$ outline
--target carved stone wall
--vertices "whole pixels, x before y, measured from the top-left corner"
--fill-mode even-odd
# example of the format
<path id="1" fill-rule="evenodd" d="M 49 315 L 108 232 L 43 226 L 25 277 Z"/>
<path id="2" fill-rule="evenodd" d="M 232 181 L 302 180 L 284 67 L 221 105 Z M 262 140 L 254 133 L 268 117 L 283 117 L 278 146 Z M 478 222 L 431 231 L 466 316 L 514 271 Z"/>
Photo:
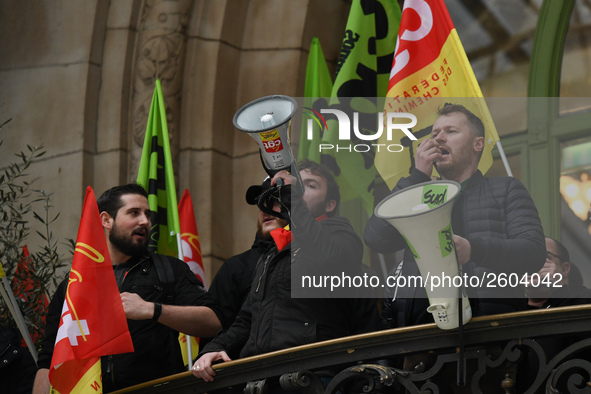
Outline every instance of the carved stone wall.
<path id="1" fill-rule="evenodd" d="M 141 10 L 138 33 L 133 77 L 132 112 L 132 136 L 130 170 L 130 179 L 136 179 L 139 163 L 141 156 L 148 116 L 156 79 L 161 81 L 167 116 L 169 136 L 174 169 L 178 169 L 179 135 L 180 113 L 184 63 L 186 46 L 186 29 L 192 2 L 188 0 L 145 0 Z"/>

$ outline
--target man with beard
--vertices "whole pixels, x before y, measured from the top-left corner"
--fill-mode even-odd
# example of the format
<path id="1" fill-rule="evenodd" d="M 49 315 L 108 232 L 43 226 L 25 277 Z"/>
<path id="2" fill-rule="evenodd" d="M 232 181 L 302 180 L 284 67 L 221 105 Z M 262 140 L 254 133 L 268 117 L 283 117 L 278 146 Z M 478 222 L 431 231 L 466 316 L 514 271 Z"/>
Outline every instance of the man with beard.
<path id="1" fill-rule="evenodd" d="M 346 218 L 336 217 L 340 196 L 338 185 L 333 175 L 326 167 L 310 161 L 304 161 L 298 165 L 304 190 L 290 189 L 296 182 L 295 178 L 286 171 L 279 172 L 271 179 L 270 186 L 276 186 L 280 178 L 284 186 L 264 192 L 257 197 L 260 209 L 274 212 L 289 220 L 291 231 L 281 228 L 272 231 L 273 243 L 262 255 L 257 263 L 250 292 L 233 325 L 205 346 L 193 367 L 193 374 L 207 381 L 212 381 L 215 374 L 211 367 L 213 362 L 246 357 L 319 341 L 372 331 L 377 328 L 377 305 L 375 299 L 317 298 L 292 297 L 292 277 L 303 271 L 311 271 L 319 267 L 332 268 L 333 273 L 341 272 L 348 267 L 360 267 L 364 246 Z"/>
<path id="2" fill-rule="evenodd" d="M 415 167 L 407 178 L 400 178 L 392 193 L 411 186 L 430 181 L 434 165 L 443 180 L 451 180 L 461 184 L 461 193 L 454 202 L 452 216 L 453 239 L 458 260 L 468 278 L 475 276 L 479 278 L 515 274 L 521 279 L 528 273 L 535 273 L 543 266 L 546 255 L 543 230 L 537 210 L 529 193 L 518 179 L 510 177 L 485 178 L 478 168 L 484 145 L 484 125 L 480 119 L 461 105 L 447 104 L 439 110 L 438 117 L 432 127 L 431 137 L 422 141 L 416 152 Z M 382 328 L 393 328 L 418 324 L 433 323 L 433 317 L 426 310 L 429 305 L 424 287 L 404 287 L 391 291 L 397 297 L 385 296 L 382 312 Z M 380 253 L 391 253 L 405 249 L 400 275 L 415 276 L 420 274 L 412 252 L 402 235 L 386 221 L 373 215 L 364 230 L 364 240 L 369 247 Z M 481 288 L 467 288 L 474 316 L 511 312 L 526 308 L 522 287 L 487 287 L 485 283 Z"/>
<path id="3" fill-rule="evenodd" d="M 179 331 L 194 336 L 214 336 L 221 328 L 216 304 L 206 291 L 202 284 L 190 270 L 186 263 L 168 256 L 157 256 L 147 250 L 151 223 L 147 194 L 141 185 L 133 183 L 112 188 L 104 192 L 97 201 L 102 225 L 105 230 L 109 252 L 135 352 L 101 357 L 103 389 L 104 393 L 185 371 L 178 339 Z M 39 356 L 38 369 L 33 394 L 49 393 L 48 374 L 68 282 L 68 277 L 59 286 L 48 308 L 44 341 Z M 165 284 L 163 272 L 168 272 L 174 281 Z"/>
<path id="4" fill-rule="evenodd" d="M 223 315 L 224 328 L 230 328 L 249 293 L 256 264 L 263 252 L 272 245 L 271 231 L 276 229 L 286 227 L 287 221 L 259 210 L 257 222 L 257 230 L 254 242 L 249 250 L 234 256 L 225 261 L 213 279 L 208 292 L 217 302 Z M 256 205 L 258 197 L 265 191 L 271 188 L 271 178 L 267 177 L 261 185 L 252 185 L 246 192 L 246 202 L 251 205 Z M 206 342 L 200 341 L 202 347 Z"/>

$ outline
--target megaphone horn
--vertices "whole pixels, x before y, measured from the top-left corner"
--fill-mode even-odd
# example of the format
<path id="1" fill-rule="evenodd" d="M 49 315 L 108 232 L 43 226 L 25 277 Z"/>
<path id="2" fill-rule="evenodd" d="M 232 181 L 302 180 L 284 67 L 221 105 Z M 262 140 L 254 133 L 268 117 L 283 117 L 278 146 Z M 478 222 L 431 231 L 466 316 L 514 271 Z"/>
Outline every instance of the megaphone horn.
<path id="1" fill-rule="evenodd" d="M 267 173 L 271 176 L 282 170 L 291 170 L 292 175 L 296 176 L 301 187 L 301 181 L 290 146 L 289 138 L 290 122 L 297 109 L 297 103 L 292 97 L 281 95 L 272 95 L 257 99 L 245 105 L 236 112 L 233 119 L 233 124 L 239 130 L 247 133 L 258 143 L 262 163 Z"/>
<path id="2" fill-rule="evenodd" d="M 458 329 L 460 320 L 459 309 L 459 297 L 462 301 L 462 323 L 464 324 L 471 319 L 472 313 L 468 298 L 464 288 L 452 279 L 459 276 L 460 271 L 456 256 L 451 223 L 451 214 L 454 200 L 458 197 L 462 187 L 455 181 L 432 181 L 415 185 L 401 190 L 388 196 L 375 207 L 375 215 L 389 222 L 402 234 L 413 254 L 424 282 L 430 305 L 427 311 L 432 314 L 437 326 L 442 329 Z"/>

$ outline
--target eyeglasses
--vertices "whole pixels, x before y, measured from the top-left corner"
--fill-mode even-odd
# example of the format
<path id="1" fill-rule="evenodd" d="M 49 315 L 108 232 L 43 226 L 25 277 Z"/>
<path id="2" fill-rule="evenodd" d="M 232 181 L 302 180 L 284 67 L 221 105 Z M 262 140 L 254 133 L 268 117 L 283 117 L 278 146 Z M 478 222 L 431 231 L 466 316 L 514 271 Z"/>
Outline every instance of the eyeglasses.
<path id="1" fill-rule="evenodd" d="M 551 252 L 547 251 L 547 259 L 552 260 L 550 257 L 555 257 L 561 264 L 563 261 L 560 256 L 557 255 Z"/>

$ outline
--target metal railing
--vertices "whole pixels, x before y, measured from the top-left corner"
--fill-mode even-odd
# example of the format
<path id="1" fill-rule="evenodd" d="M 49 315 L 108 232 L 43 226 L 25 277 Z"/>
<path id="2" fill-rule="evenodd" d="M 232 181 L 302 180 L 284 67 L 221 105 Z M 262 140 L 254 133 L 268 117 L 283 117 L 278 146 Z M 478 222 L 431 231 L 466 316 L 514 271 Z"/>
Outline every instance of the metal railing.
<path id="1" fill-rule="evenodd" d="M 208 383 L 196 378 L 189 372 L 178 374 L 121 390 L 116 393 L 206 393 L 226 392 L 231 388 L 237 392 L 264 393 L 276 385 L 287 391 L 296 390 L 306 393 L 369 392 L 382 393 L 437 393 L 445 391 L 473 393 L 554 393 L 591 392 L 591 304 L 489 316 L 475 318 L 465 325 L 463 333 L 464 350 L 460 352 L 458 330 L 444 331 L 431 324 L 380 331 L 305 345 L 214 365 L 216 380 Z"/>

